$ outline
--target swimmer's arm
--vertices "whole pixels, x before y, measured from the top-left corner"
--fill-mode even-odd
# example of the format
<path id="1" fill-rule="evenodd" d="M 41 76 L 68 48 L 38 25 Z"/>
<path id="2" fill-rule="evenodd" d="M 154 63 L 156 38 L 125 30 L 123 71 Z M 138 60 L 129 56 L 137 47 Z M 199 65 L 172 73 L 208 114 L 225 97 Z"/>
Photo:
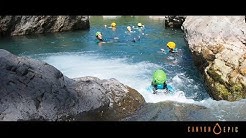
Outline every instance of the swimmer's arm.
<path id="1" fill-rule="evenodd" d="M 165 53 L 165 49 L 161 49 L 163 48 L 159 49 L 161 50 L 161 52 Z"/>
<path id="2" fill-rule="evenodd" d="M 175 48 L 174 50 L 170 52 L 174 53 L 178 53 L 178 50 L 176 49 Z"/>

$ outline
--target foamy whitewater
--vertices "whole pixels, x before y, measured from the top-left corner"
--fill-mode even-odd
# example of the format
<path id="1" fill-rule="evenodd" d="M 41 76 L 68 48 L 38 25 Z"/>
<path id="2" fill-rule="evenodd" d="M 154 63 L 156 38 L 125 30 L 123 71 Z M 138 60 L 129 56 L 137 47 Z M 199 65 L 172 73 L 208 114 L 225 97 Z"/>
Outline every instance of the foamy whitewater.
<path id="1" fill-rule="evenodd" d="M 114 78 L 122 83 L 131 87 L 137 90 L 145 99 L 146 103 L 155 103 L 163 101 L 174 101 L 182 103 L 190 103 L 198 105 L 204 106 L 210 109 L 211 113 L 220 121 L 233 121 L 244 120 L 246 119 L 244 115 L 246 110 L 246 99 L 234 102 L 224 101 L 216 101 L 210 98 L 209 97 L 199 101 L 195 100 L 194 99 L 199 91 L 199 87 L 193 79 L 186 77 L 184 73 L 178 73 L 172 78 L 167 79 L 168 84 L 174 87 L 175 91 L 173 95 L 167 95 L 163 93 L 153 94 L 148 90 L 152 78 L 152 74 L 155 69 L 160 67 L 159 65 L 147 62 L 131 63 L 128 58 L 124 58 L 108 59 L 95 53 L 91 51 L 92 52 L 78 52 L 56 53 L 33 55 L 31 57 L 42 60 L 52 65 L 61 71 L 62 73 L 70 78 L 75 78 L 79 77 L 92 76 L 97 77 L 101 79 L 107 79 Z M 192 96 L 186 96 L 191 90 Z M 188 92 L 185 88 L 189 87 Z"/>
<path id="2" fill-rule="evenodd" d="M 61 71 L 62 73 L 70 78 L 74 78 L 88 76 L 92 76 L 97 77 L 101 79 L 107 79 L 114 78 L 122 83 L 131 87 L 135 89 L 145 98 L 146 102 L 153 103 L 169 100 L 174 101 L 189 103 L 194 103 L 193 97 L 185 97 L 184 91 L 177 89 L 180 87 L 186 87 L 185 84 L 192 82 L 189 79 L 182 77 L 182 74 L 178 74 L 173 78 L 168 79 L 168 83 L 176 89 L 173 95 L 168 95 L 163 93 L 153 94 L 147 89 L 150 85 L 153 71 L 161 66 L 155 64 L 146 62 L 134 63 L 129 63 L 126 58 L 119 59 L 106 59 L 96 54 L 90 53 L 79 53 L 60 53 L 41 55 L 35 55 L 42 57 L 38 58 L 52 65 Z"/>

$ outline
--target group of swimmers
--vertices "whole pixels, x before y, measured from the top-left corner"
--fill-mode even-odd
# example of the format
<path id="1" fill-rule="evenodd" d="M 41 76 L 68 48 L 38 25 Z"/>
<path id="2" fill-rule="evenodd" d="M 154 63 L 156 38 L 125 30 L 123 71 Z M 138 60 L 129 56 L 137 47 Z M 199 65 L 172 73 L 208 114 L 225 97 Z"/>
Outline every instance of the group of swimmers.
<path id="1" fill-rule="evenodd" d="M 130 40 L 131 42 L 135 42 L 139 40 L 140 40 L 142 34 L 143 36 L 144 34 L 144 25 L 142 23 L 138 23 L 137 26 L 137 27 L 132 26 L 131 28 L 131 26 L 127 26 L 126 29 L 125 34 L 126 32 L 127 36 L 131 36 Z M 98 43 L 104 43 L 108 42 L 108 41 L 104 39 L 102 34 L 99 30 L 97 33 L 96 31 L 96 37 L 98 41 Z M 107 27 L 107 25 L 104 25 L 106 29 L 107 28 L 111 28 L 114 32 L 116 29 L 116 23 L 114 22 L 112 22 L 110 27 Z M 120 38 L 116 36 L 113 37 L 114 40 L 118 40 Z M 139 30 L 137 32 L 133 30 L 135 29 Z M 138 32 L 140 33 L 137 33 Z"/>
<path id="2" fill-rule="evenodd" d="M 154 71 L 153 76 L 151 83 L 154 89 L 153 88 L 153 93 L 155 94 L 157 89 L 166 89 L 170 91 L 167 86 L 168 86 L 166 82 L 167 81 L 167 77 L 165 71 L 162 69 L 158 69 Z M 133 37 L 132 42 L 135 42 L 140 39 L 140 36 L 145 34 L 144 33 L 143 31 L 144 29 L 144 25 L 141 23 L 139 23 L 138 22 L 137 27 L 132 26 L 127 26 L 126 29 L 127 29 L 125 33 L 129 34 L 130 35 L 137 32 L 132 29 L 138 29 L 138 32 L 140 32 L 140 35 Z M 166 47 L 170 50 L 167 52 L 172 53 L 177 53 L 176 44 L 175 42 L 171 41 L 169 41 L 166 45 Z M 106 42 L 103 38 L 103 36 L 101 32 L 96 32 L 96 37 L 100 44 L 101 43 L 106 43 Z M 114 32 L 116 29 L 116 24 L 117 23 L 113 22 L 109 28 L 113 28 L 112 29 Z M 163 49 L 160 50 L 163 52 L 165 52 L 165 50 Z M 105 28 L 107 28 L 107 24 L 106 26 L 105 24 Z M 117 36 L 115 39 L 118 38 Z"/>
<path id="3" fill-rule="evenodd" d="M 144 34 L 144 25 L 141 23 L 139 23 L 138 22 L 137 27 L 132 26 L 131 28 L 131 26 L 127 26 L 126 28 L 126 32 L 125 33 L 129 35 L 132 35 L 134 36 L 131 39 L 132 42 L 136 42 L 136 41 L 140 40 L 142 34 L 143 36 Z M 166 45 L 169 50 L 170 53 L 176 53 L 177 51 L 175 42 L 171 41 L 166 44 Z M 96 37 L 98 41 L 98 43 L 105 43 L 107 42 L 103 37 L 102 33 L 98 31 L 97 33 L 96 31 Z M 107 28 L 112 28 L 113 31 L 117 30 L 116 29 L 116 23 L 114 22 L 112 22 L 110 27 Z M 134 35 L 133 34 L 137 32 L 133 30 L 136 29 L 140 32 L 140 34 Z M 114 37 L 113 39 L 119 39 L 118 37 Z M 166 51 L 162 48 L 161 51 L 164 52 Z M 107 27 L 107 25 L 103 25 L 105 26 L 106 29 Z"/>

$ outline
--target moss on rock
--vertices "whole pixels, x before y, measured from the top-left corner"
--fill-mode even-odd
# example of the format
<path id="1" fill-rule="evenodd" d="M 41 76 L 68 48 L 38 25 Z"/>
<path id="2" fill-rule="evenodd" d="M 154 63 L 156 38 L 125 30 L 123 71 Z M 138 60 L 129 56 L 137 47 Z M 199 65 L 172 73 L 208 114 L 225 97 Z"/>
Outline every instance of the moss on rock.
<path id="1" fill-rule="evenodd" d="M 229 88 L 231 92 L 232 94 L 233 92 L 233 98 L 234 96 L 233 100 L 238 100 L 246 98 L 245 91 L 245 89 L 241 83 L 235 83 L 230 87 Z"/>
<path id="2" fill-rule="evenodd" d="M 223 85 L 217 82 L 215 82 L 215 88 L 217 92 L 216 93 L 218 94 L 219 100 L 227 100 L 232 101 L 230 100 L 232 95 L 231 94 L 225 86 L 226 85 Z"/>
<path id="3" fill-rule="evenodd" d="M 208 69 L 208 74 L 209 74 L 206 79 L 207 83 L 207 85 L 210 89 L 211 90 L 210 95 L 216 100 L 222 100 L 235 101 L 246 98 L 246 90 L 244 86 L 240 83 L 229 83 L 229 84 L 221 80 L 220 75 L 215 72 L 214 70 L 210 69 L 209 71 Z"/>
<path id="4" fill-rule="evenodd" d="M 216 72 L 213 68 L 209 68 L 207 71 L 208 75 L 216 82 L 220 82 L 220 83 L 224 84 L 224 82 L 222 78 L 221 79 L 221 75 Z"/>

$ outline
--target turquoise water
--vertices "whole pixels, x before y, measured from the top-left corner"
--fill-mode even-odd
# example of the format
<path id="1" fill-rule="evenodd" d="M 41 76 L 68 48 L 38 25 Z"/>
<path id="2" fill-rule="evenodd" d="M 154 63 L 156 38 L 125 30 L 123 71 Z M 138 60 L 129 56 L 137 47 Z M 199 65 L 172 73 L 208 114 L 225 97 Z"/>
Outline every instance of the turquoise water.
<path id="1" fill-rule="evenodd" d="M 245 116 L 246 100 L 241 100 L 236 102 L 220 101 L 212 100 L 207 93 L 206 88 L 200 75 L 193 63 L 193 59 L 186 43 L 183 37 L 183 32 L 179 30 L 165 28 L 163 20 L 153 19 L 146 16 L 135 17 L 127 16 L 115 18 L 90 17 L 90 22 L 91 26 L 89 30 L 57 33 L 52 34 L 8 37 L 9 38 L 1 38 L 0 43 L 0 48 L 5 49 L 19 56 L 24 56 L 44 61 L 59 69 L 65 75 L 72 78 L 87 76 L 94 76 L 103 79 L 115 78 L 121 82 L 137 90 L 145 99 L 149 103 L 156 103 L 162 101 L 174 101 L 184 103 L 198 104 L 206 107 L 208 112 L 215 116 L 215 120 L 246 120 Z M 152 73 L 159 68 L 165 69 L 168 78 L 167 82 L 175 89 L 175 93 L 167 96 L 163 93 L 153 94 L 147 90 L 151 81 Z M 143 34 L 137 32 L 137 28 L 134 36 L 140 36 L 140 40 L 135 42 L 130 41 L 132 37 L 126 34 L 126 26 L 136 26 L 139 21 L 146 26 Z M 161 52 L 160 48 L 167 51 L 166 42 L 173 41 L 177 44 L 178 54 L 173 54 L 166 52 Z M 98 44 L 94 34 L 98 31 L 102 32 L 104 38 L 110 43 Z M 191 109 L 192 115 L 197 116 L 192 120 L 210 120 L 209 117 L 199 115 L 200 111 L 195 112 Z M 118 26 L 114 32 L 111 28 L 105 28 L 105 25 L 109 26 L 114 20 Z M 160 120 L 166 120 L 168 117 L 158 114 Z M 148 120 L 148 116 L 143 118 L 139 115 L 139 120 Z M 147 112 L 152 113 L 152 108 L 146 108 Z M 160 109 L 158 104 L 155 110 Z"/>
<path id="2" fill-rule="evenodd" d="M 161 68 L 166 71 L 168 78 L 168 83 L 174 87 L 176 91 L 180 91 L 185 96 L 183 100 L 190 99 L 198 101 L 203 100 L 209 97 L 199 73 L 194 65 L 189 49 L 184 40 L 182 31 L 177 29 L 166 29 L 164 26 L 164 21 L 151 19 L 145 16 L 137 17 L 126 16 L 117 18 L 104 18 L 94 16 L 96 17 L 90 17 L 90 22 L 91 26 L 89 30 L 40 35 L 22 36 L 18 36 L 10 38 L 5 38 L 0 41 L 0 47 L 20 56 L 26 56 L 37 59 L 43 60 L 56 67 L 69 77 L 74 78 L 89 75 L 98 77 L 102 79 L 115 78 L 124 83 L 138 90 L 146 99 L 146 101 L 153 102 L 162 101 L 163 98 L 157 98 L 149 97 L 149 92 L 145 89 L 150 85 L 152 74 L 156 69 Z M 126 26 L 136 26 L 140 21 L 145 27 L 144 29 L 140 34 L 138 29 L 133 29 L 134 33 L 129 36 L 126 32 L 127 31 Z M 165 43 L 173 41 L 177 44 L 178 54 L 169 53 Z M 94 34 L 98 31 L 102 32 L 103 36 L 109 43 L 98 44 Z M 108 28 L 112 22 L 116 22 L 117 26 L 114 32 L 112 28 Z M 133 37 L 141 38 L 138 41 L 132 42 Z M 163 52 L 159 49 L 165 49 L 167 52 Z M 171 97 L 174 101 L 176 97 Z"/>

